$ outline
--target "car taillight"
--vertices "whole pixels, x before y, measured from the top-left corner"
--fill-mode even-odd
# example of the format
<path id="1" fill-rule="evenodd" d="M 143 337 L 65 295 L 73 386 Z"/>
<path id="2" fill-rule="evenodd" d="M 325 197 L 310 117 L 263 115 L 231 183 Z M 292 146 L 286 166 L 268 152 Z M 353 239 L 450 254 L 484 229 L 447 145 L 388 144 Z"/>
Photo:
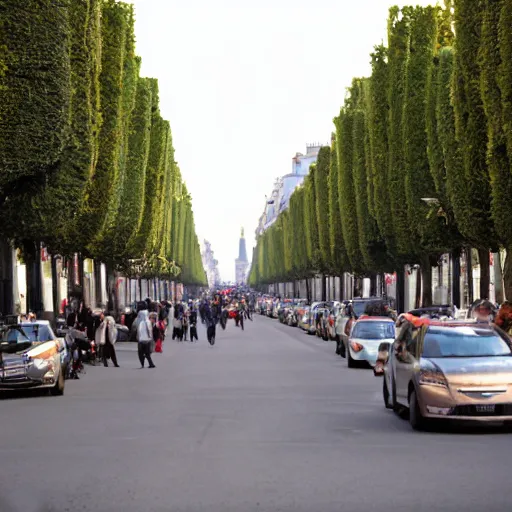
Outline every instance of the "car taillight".
<path id="1" fill-rule="evenodd" d="M 356 352 L 363 350 L 364 346 L 359 343 L 352 341 L 350 343 L 351 348 Z"/>

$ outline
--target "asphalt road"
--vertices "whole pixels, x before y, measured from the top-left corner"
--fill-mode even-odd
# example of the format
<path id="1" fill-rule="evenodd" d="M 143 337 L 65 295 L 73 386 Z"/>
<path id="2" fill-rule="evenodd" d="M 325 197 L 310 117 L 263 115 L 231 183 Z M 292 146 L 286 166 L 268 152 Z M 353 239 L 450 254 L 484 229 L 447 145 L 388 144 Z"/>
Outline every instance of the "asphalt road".
<path id="1" fill-rule="evenodd" d="M 383 408 L 380 384 L 369 369 L 348 370 L 345 360 L 334 355 L 334 345 L 268 319 L 256 317 L 243 333 L 230 321 L 227 330 L 218 334 L 216 347 L 209 347 L 201 328 L 199 344 L 166 341 L 163 355 L 155 354 L 156 369 L 140 369 L 134 345 L 117 346 L 121 368 L 90 367 L 80 381 L 67 381 L 65 397 L 33 396 L 0 401 L 0 512 L 106 511 L 145 512 L 219 512 L 450 511 L 503 511 L 511 509 L 510 481 L 512 450 L 512 434 L 501 429 L 444 431 L 432 433 L 414 433 L 406 422 Z"/>

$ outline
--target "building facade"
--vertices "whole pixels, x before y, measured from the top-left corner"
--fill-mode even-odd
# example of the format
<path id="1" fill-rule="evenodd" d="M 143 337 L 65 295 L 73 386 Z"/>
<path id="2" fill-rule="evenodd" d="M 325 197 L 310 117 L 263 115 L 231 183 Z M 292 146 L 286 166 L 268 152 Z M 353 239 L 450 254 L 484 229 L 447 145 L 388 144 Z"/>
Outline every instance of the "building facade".
<path id="1" fill-rule="evenodd" d="M 274 223 L 280 213 L 288 207 L 291 195 L 296 188 L 302 184 L 309 171 L 311 164 L 316 163 L 319 151 L 323 144 L 316 143 L 307 145 L 307 150 L 305 155 L 301 153 L 296 153 L 292 160 L 292 172 L 281 177 L 275 181 L 271 195 L 267 197 L 263 213 L 259 220 L 256 236 L 260 235 Z"/>
<path id="2" fill-rule="evenodd" d="M 209 241 L 205 240 L 203 242 L 203 249 L 201 253 L 202 260 L 203 266 L 206 272 L 208 283 L 209 288 L 213 288 L 220 283 L 220 276 L 218 268 L 218 261 L 214 257 L 214 253 L 212 249 Z"/>
<path id="3" fill-rule="evenodd" d="M 247 256 L 246 243 L 244 235 L 244 229 L 242 228 L 241 232 L 241 236 L 239 242 L 239 252 L 238 257 L 235 261 L 235 280 L 237 284 L 242 285 L 246 284 L 247 278 L 247 274 L 249 267 L 249 262 Z"/>

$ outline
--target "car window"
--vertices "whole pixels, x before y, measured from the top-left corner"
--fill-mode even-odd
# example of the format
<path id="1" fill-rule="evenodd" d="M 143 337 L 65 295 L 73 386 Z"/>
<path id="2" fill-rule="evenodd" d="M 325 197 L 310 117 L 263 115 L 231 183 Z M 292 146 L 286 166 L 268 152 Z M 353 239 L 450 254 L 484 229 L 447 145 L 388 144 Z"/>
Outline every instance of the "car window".
<path id="1" fill-rule="evenodd" d="M 378 340 L 394 338 L 395 334 L 395 328 L 394 323 L 390 322 L 366 321 L 360 321 L 355 324 L 352 333 L 352 337 L 362 339 L 374 339 Z"/>
<path id="2" fill-rule="evenodd" d="M 2 336 L 3 340 L 12 343 L 21 343 L 29 341 L 35 342 L 37 341 L 41 342 L 54 340 L 56 339 L 55 335 L 49 326 L 49 325 L 32 324 L 28 325 L 22 325 L 20 330 L 12 328 L 7 330 Z"/>
<path id="3" fill-rule="evenodd" d="M 366 302 L 356 302 L 354 303 L 353 304 L 353 309 L 356 316 L 358 317 L 364 314 L 364 313 L 366 306 Z"/>
<path id="4" fill-rule="evenodd" d="M 422 356 L 426 358 L 467 357 L 477 357 L 510 356 L 512 353 L 512 349 L 509 342 L 500 336 L 497 332 L 487 329 L 480 328 L 477 326 L 465 326 L 460 328 L 430 327 L 425 336 Z"/>

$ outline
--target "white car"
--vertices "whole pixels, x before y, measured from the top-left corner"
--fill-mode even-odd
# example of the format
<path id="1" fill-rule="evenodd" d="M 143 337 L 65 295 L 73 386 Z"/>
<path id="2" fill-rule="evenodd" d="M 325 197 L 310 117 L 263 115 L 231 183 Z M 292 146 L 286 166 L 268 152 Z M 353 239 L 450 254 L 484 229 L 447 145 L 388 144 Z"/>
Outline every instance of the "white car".
<path id="1" fill-rule="evenodd" d="M 65 340 L 56 336 L 51 328 L 48 321 L 38 320 L 33 322 L 25 322 L 2 326 L 0 333 L 0 391 L 9 391 L 36 388 L 46 388 L 53 395 L 64 395 L 65 371 L 67 352 Z"/>
<path id="2" fill-rule="evenodd" d="M 354 368 L 362 363 L 366 363 L 374 367 L 377 361 L 379 345 L 385 342 L 393 343 L 395 338 L 395 323 L 392 318 L 384 317 L 373 317 L 363 316 L 353 325 L 346 345 L 347 364 L 349 368 Z"/>

